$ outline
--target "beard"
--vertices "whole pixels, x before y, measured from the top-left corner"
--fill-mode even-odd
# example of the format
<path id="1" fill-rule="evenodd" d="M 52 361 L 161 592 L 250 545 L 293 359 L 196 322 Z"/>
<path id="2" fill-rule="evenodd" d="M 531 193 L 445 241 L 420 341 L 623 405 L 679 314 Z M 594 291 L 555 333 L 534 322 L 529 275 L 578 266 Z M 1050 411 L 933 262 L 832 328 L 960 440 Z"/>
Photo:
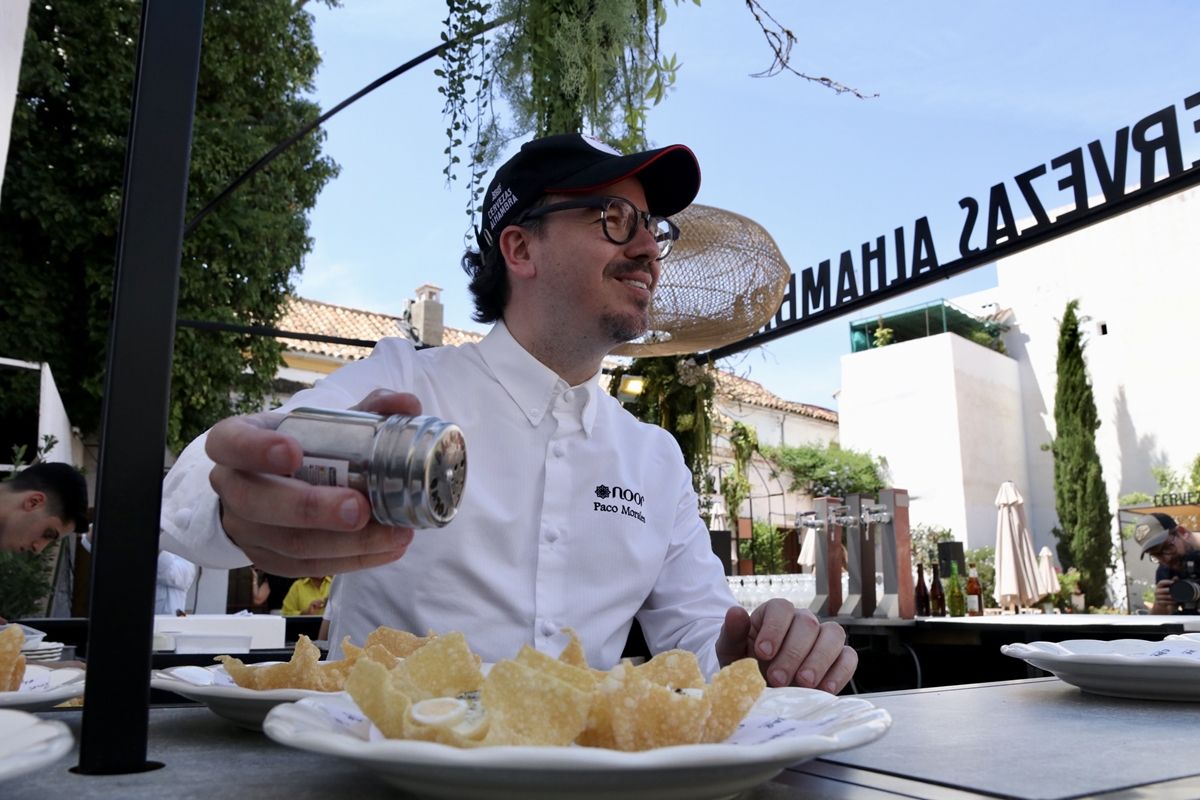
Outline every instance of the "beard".
<path id="1" fill-rule="evenodd" d="M 601 316 L 600 323 L 603 331 L 613 344 L 621 344 L 638 338 L 648 331 L 650 320 L 649 311 L 653 292 L 650 299 L 638 302 L 638 311 L 623 313 L 610 312 Z M 625 262 L 613 266 L 613 276 L 619 276 L 627 272 L 645 271 L 644 265 L 634 262 Z"/>

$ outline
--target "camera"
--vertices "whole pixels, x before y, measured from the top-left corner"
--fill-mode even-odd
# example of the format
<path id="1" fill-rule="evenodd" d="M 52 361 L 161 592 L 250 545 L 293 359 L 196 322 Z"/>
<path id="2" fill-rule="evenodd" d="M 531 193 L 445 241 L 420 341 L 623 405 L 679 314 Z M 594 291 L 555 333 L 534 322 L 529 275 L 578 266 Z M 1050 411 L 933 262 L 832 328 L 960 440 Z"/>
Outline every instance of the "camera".
<path id="1" fill-rule="evenodd" d="M 1183 555 L 1181 574 L 1175 582 L 1168 588 L 1172 601 L 1179 606 L 1179 613 L 1190 614 L 1200 614 L 1200 551 L 1192 550 Z"/>

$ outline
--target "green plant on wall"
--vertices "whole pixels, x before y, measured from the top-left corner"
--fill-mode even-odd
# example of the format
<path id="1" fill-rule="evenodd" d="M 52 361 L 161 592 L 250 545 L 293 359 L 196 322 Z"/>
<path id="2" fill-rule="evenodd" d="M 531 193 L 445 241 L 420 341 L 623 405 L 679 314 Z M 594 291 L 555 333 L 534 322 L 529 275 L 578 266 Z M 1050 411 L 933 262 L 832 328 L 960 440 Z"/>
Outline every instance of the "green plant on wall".
<path id="1" fill-rule="evenodd" d="M 747 540 L 750 544 L 749 551 L 754 563 L 754 570 L 756 574 L 766 574 L 771 575 L 784 573 L 785 569 L 783 553 L 783 537 L 779 530 L 769 523 L 761 520 L 755 520 L 752 524 L 752 538 Z"/>
<path id="2" fill-rule="evenodd" d="M 725 501 L 727 513 L 735 519 L 743 502 L 749 497 L 751 489 L 747 474 L 747 467 L 752 456 L 759 448 L 755 429 L 735 421 L 728 436 L 735 462 L 732 470 L 722 476 L 720 490 Z"/>
<path id="3" fill-rule="evenodd" d="M 885 326 L 882 317 L 880 317 L 877 326 L 873 332 L 873 346 L 877 348 L 889 345 L 894 340 L 894 329 Z"/>
<path id="4" fill-rule="evenodd" d="M 674 437 L 693 476 L 693 487 L 700 496 L 707 494 L 710 488 L 706 484 L 711 454 L 712 420 L 712 402 L 715 391 L 715 379 L 711 368 L 697 365 L 691 356 L 636 358 L 629 365 L 612 371 L 609 393 L 616 397 L 623 375 L 635 375 L 643 378 L 643 390 L 636 398 L 626 404 L 626 408 L 640 420 L 664 428 Z"/>

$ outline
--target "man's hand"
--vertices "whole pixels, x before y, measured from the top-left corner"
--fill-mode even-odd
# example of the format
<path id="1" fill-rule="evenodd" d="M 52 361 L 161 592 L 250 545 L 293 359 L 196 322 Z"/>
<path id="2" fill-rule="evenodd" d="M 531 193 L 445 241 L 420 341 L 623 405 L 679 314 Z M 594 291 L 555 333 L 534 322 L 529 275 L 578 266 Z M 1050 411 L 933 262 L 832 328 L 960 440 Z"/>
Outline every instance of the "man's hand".
<path id="1" fill-rule="evenodd" d="M 1155 586 L 1154 603 L 1150 613 L 1157 614 L 1170 614 L 1174 613 L 1176 603 L 1170 595 L 1169 587 L 1178 579 L 1174 577 L 1158 581 Z"/>
<path id="2" fill-rule="evenodd" d="M 821 623 L 809 610 L 796 608 L 786 600 L 775 598 L 758 607 L 751 615 L 739 606 L 728 609 L 716 649 L 719 663 L 723 666 L 745 657 L 757 658 L 769 686 L 778 687 L 791 685 L 819 689 L 836 694 L 850 681 L 858 662 L 857 652 L 845 645 L 846 635 L 841 626 L 833 622 Z"/>
<path id="3" fill-rule="evenodd" d="M 213 427 L 206 440 L 206 453 L 216 463 L 210 474 L 210 483 L 220 498 L 224 531 L 261 570 L 289 577 L 330 575 L 391 563 L 402 556 L 412 539 L 412 530 L 381 525 L 373 520 L 368 499 L 356 490 L 343 487 L 317 487 L 291 477 L 301 466 L 303 451 L 296 439 L 274 431 L 284 416 L 271 411 L 258 414 L 226 418 Z M 413 395 L 377 390 L 353 408 L 383 414 L 420 414 L 420 403 Z"/>

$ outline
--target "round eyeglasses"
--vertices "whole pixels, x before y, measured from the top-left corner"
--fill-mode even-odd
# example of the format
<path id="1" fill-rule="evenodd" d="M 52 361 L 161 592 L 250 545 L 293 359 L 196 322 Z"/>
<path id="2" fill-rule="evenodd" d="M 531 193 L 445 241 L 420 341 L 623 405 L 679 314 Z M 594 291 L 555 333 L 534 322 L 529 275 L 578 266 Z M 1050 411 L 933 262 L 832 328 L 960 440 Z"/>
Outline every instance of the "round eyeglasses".
<path id="1" fill-rule="evenodd" d="M 588 197 L 575 200 L 554 203 L 529 210 L 520 216 L 514 223 L 519 225 L 555 212 L 576 209 L 599 209 L 599 219 L 605 237 L 614 244 L 625 245 L 633 239 L 640 224 L 653 236 L 658 246 L 658 261 L 666 258 L 680 234 L 679 228 L 667 218 L 653 215 L 639 209 L 627 199 L 618 197 Z"/>

